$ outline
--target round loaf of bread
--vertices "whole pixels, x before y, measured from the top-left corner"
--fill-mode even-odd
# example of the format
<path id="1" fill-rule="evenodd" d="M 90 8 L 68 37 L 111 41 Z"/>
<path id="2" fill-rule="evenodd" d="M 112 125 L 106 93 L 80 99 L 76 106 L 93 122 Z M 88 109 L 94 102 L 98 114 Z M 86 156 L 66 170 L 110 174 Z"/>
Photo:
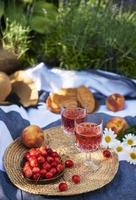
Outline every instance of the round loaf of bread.
<path id="1" fill-rule="evenodd" d="M 4 102 L 7 97 L 10 93 L 12 88 L 11 83 L 9 78 L 4 72 L 0 72 L 0 102 Z"/>

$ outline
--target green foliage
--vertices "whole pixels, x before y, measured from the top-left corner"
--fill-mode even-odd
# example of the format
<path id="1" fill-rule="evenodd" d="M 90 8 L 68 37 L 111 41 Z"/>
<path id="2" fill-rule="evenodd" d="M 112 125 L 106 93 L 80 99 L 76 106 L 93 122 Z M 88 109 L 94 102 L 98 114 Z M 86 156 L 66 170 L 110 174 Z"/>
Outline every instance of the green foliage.
<path id="1" fill-rule="evenodd" d="M 6 28 L 3 32 L 3 46 L 5 49 L 9 49 L 18 56 L 19 59 L 21 59 L 25 54 L 29 48 L 30 41 L 29 38 L 28 33 L 30 32 L 29 28 L 21 25 L 14 21 L 15 22 L 9 22 L 7 19 L 6 24 Z"/>
<path id="2" fill-rule="evenodd" d="M 53 4 L 48 3 L 41 1 L 35 1 L 33 5 L 33 9 L 30 17 L 29 18 L 29 23 L 31 28 L 37 32 L 42 33 L 46 33 L 50 32 L 50 30 L 54 25 L 54 21 L 56 20 L 57 10 Z"/>
<path id="3" fill-rule="evenodd" d="M 136 125 L 132 125 L 134 126 L 131 126 L 123 132 L 119 134 L 118 133 L 117 139 L 120 139 L 118 140 L 123 141 L 123 139 L 125 136 L 126 135 L 131 133 L 132 134 L 136 136 Z"/>
<path id="4" fill-rule="evenodd" d="M 3 47 L 7 49 L 9 49 L 17 55 L 20 62 L 24 65 L 29 65 L 38 62 L 38 54 L 41 53 L 40 48 L 41 39 L 38 38 L 42 38 L 41 33 L 44 34 L 42 35 L 47 34 L 51 31 L 54 26 L 54 24 L 53 24 L 56 19 L 57 11 L 57 9 L 53 4 L 45 2 L 45 0 L 12 0 L 4 1 L 0 0 L 0 17 L 3 17 L 4 21 L 2 20 L 3 23 L 0 24 L 2 39 Z M 39 44 L 39 48 L 37 48 L 37 43 L 35 46 L 35 41 Z"/>
<path id="5" fill-rule="evenodd" d="M 132 76 L 136 79 L 136 59 L 135 61 L 136 53 L 136 12 L 126 11 L 113 5 L 107 3 L 103 1 L 89 1 L 89 3 L 85 4 L 81 2 L 79 6 L 71 4 L 67 7 L 61 9 L 59 13 L 56 33 L 48 37 L 48 40 L 45 40 L 44 44 L 45 46 L 45 54 L 47 58 L 51 60 L 51 58 L 55 55 L 59 62 L 61 67 L 68 69 L 77 69 L 96 68 L 100 68 L 104 69 L 118 72 L 128 76 Z"/>
<path id="6" fill-rule="evenodd" d="M 67 5 L 62 1 L 60 1 L 59 8 L 56 7 L 56 1 L 36 0 L 12 0 L 4 1 L 0 0 L 0 16 L 3 16 L 5 23 L 2 27 L 3 40 L 4 47 L 12 49 L 18 56 L 23 65 L 30 65 L 42 61 L 51 65 L 69 69 L 74 69 L 81 70 L 79 69 L 100 68 L 106 70 L 112 71 L 126 75 L 130 77 L 136 78 L 136 11 L 134 7 L 131 9 L 130 7 L 126 8 L 117 6 L 114 2 L 118 2 L 114 0 L 69 0 Z M 55 4 L 49 3 L 50 2 L 55 2 Z"/>
<path id="7" fill-rule="evenodd" d="M 0 18 L 4 13 L 4 2 L 2 1 L 0 1 Z"/>

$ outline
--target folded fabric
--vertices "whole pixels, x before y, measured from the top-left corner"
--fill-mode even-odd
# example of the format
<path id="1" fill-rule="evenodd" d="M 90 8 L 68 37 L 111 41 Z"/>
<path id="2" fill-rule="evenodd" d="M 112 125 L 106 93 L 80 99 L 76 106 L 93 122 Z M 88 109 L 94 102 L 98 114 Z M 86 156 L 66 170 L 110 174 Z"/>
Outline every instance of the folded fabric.
<path id="1" fill-rule="evenodd" d="M 45 91 L 53 92 L 61 88 L 62 87 L 67 87 L 65 88 L 72 87 L 77 87 L 81 85 L 84 85 L 88 87 L 94 92 L 96 92 L 106 96 L 110 95 L 116 92 L 122 94 L 122 95 L 131 97 L 135 98 L 136 96 L 136 82 L 125 77 L 112 73 L 106 72 L 99 70 L 79 71 L 71 71 L 54 68 L 52 69 L 48 69 L 46 65 L 44 63 L 40 63 L 40 64 L 33 68 L 26 70 L 26 71 L 36 83 L 38 91 L 44 90 Z"/>

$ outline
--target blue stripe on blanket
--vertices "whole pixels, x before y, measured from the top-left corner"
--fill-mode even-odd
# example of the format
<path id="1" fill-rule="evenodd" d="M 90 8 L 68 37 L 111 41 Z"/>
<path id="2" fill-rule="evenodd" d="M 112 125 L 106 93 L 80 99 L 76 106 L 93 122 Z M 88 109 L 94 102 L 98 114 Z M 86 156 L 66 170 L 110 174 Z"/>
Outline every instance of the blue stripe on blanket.
<path id="1" fill-rule="evenodd" d="M 125 83 L 126 83 L 136 91 L 136 84 L 133 80 L 121 75 L 110 73 L 112 74 L 108 73 L 104 72 L 106 71 L 98 70 L 87 70 L 87 71 L 100 76 L 111 80 L 119 80 L 124 82 Z"/>
<path id="2" fill-rule="evenodd" d="M 0 169 L 0 200 L 21 200 L 22 198 L 22 194 L 21 190 L 17 190 L 17 188 L 12 184 L 7 176 L 7 175 L 4 171 L 3 173 Z"/>
<path id="3" fill-rule="evenodd" d="M 0 110 L 0 120 L 4 122 L 9 130 L 13 139 L 16 139 L 18 136 L 19 138 L 19 136 L 21 132 L 26 126 L 30 125 L 29 121 L 26 120 L 22 118 L 20 114 L 18 112 L 12 111 L 5 113 L 1 108 Z"/>

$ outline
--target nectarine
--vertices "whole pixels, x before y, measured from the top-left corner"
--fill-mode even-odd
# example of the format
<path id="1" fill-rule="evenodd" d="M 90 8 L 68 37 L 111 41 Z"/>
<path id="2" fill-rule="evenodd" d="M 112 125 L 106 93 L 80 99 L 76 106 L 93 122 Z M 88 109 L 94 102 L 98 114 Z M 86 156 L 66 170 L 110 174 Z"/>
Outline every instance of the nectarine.
<path id="1" fill-rule="evenodd" d="M 106 100 L 106 105 L 108 109 L 114 112 L 116 112 L 124 109 L 125 107 L 125 100 L 124 96 L 123 96 L 120 94 L 114 93 L 116 94 L 113 94 L 107 97 Z"/>
<path id="2" fill-rule="evenodd" d="M 23 130 L 21 137 L 22 142 L 26 147 L 30 148 L 35 147 L 39 147 L 43 145 L 44 141 L 44 137 L 42 129 L 36 125 L 31 125 L 27 127 Z"/>
<path id="3" fill-rule="evenodd" d="M 115 133 L 116 134 L 120 134 L 120 133 L 128 128 L 128 124 L 124 118 L 118 117 L 114 117 L 112 118 L 107 122 L 106 127 L 107 128 L 109 129 L 110 127 Z"/>

